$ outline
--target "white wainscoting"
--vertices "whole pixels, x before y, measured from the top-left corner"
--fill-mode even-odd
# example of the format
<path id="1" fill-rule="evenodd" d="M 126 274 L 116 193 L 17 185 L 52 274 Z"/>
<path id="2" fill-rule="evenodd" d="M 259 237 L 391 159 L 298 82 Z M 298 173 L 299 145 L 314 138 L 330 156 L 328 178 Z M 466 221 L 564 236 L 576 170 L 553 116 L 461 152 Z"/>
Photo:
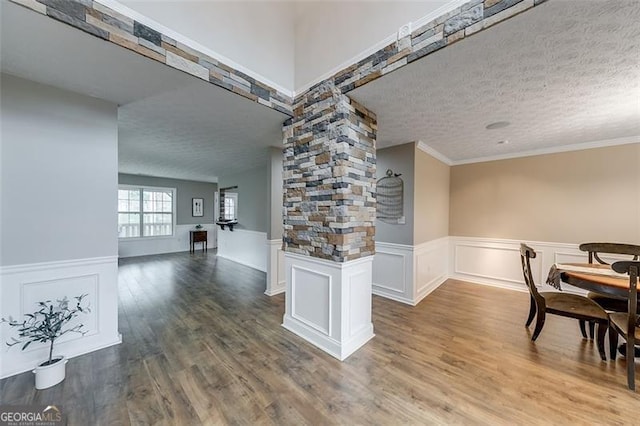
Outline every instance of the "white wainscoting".
<path id="1" fill-rule="evenodd" d="M 267 261 L 268 257 L 267 242 L 267 233 L 261 232 L 238 229 L 236 228 L 232 231 L 226 228 L 218 231 L 218 245 L 217 254 L 218 256 L 267 273 Z"/>
<path id="2" fill-rule="evenodd" d="M 372 290 L 373 294 L 401 302 L 413 305 L 414 273 L 413 263 L 414 259 L 413 252 L 413 246 L 381 242 L 376 242 L 376 251 L 373 264 L 373 277 Z"/>
<path id="3" fill-rule="evenodd" d="M 284 266 L 284 252 L 282 249 L 282 239 L 267 240 L 267 251 L 268 255 L 267 264 L 267 280 L 265 294 L 269 296 L 273 296 L 285 292 L 286 288 L 286 280 Z"/>
<path id="4" fill-rule="evenodd" d="M 120 343 L 122 338 L 118 332 L 118 290 L 117 281 L 118 267 L 117 256 L 1 267 L 0 274 L 2 282 L 0 289 L 0 317 L 22 319 L 25 314 L 37 310 L 37 302 L 60 299 L 66 296 L 71 300 L 76 296 L 86 293 L 91 312 L 74 320 L 83 324 L 86 334 L 69 333 L 61 338 L 54 349 L 54 354 L 62 354 L 70 358 Z M 16 335 L 15 329 L 4 323 L 0 325 L 0 377 L 5 377 L 31 370 L 40 362 L 48 358 L 48 347 L 44 344 L 33 344 L 23 352 L 19 346 L 9 348 L 4 343 Z"/>
<path id="5" fill-rule="evenodd" d="M 421 244 L 414 247 L 414 283 L 413 304 L 415 305 L 445 282 L 448 277 L 449 241 L 448 236 Z"/>
<path id="6" fill-rule="evenodd" d="M 549 269 L 554 263 L 587 262 L 587 254 L 579 250 L 578 244 L 572 244 L 548 242 L 464 237 L 450 237 L 450 257 L 449 274 L 451 278 L 508 289 L 527 292 L 523 279 L 520 256 L 520 243 L 524 242 L 534 249 L 537 256 L 531 262 L 533 277 L 537 285 L 541 290 L 550 291 L 554 289 L 545 283 Z M 563 284 L 563 291 L 567 291 L 584 294 L 584 290 Z"/>
<path id="7" fill-rule="evenodd" d="M 287 252 L 284 254 L 286 275 L 286 295 L 285 314 L 283 318 L 283 326 L 338 359 L 344 360 L 374 336 L 371 318 L 371 305 L 372 257 L 341 263 L 329 261 Z"/>
<path id="8" fill-rule="evenodd" d="M 190 247 L 190 231 L 195 229 L 195 225 L 176 225 L 174 236 L 124 239 L 119 239 L 118 245 L 119 257 L 128 257 L 149 255 L 178 252 L 189 251 Z M 215 249 L 217 245 L 216 238 L 217 232 L 215 224 L 203 224 L 202 230 L 208 231 L 208 240 L 207 249 Z M 196 250 L 202 248 L 202 243 L 196 243 Z"/>
<path id="9" fill-rule="evenodd" d="M 374 294 L 404 303 L 416 306 L 426 295 L 434 290 L 448 278 L 448 258 L 449 254 L 448 237 L 445 237 L 414 246 L 380 242 L 376 242 L 376 253 L 374 257 L 372 290 Z"/>

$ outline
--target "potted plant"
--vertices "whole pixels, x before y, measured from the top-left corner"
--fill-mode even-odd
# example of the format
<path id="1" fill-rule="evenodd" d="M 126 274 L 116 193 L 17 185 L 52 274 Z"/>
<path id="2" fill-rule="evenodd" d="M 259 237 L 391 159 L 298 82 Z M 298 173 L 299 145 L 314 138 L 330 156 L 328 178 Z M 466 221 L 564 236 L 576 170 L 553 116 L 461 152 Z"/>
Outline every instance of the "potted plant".
<path id="1" fill-rule="evenodd" d="M 88 306 L 83 305 L 83 299 L 88 295 L 84 294 L 75 298 L 75 306 L 70 306 L 67 296 L 54 302 L 48 300 L 44 302 L 38 302 L 39 309 L 35 312 L 25 315 L 25 319 L 20 323 L 9 316 L 8 320 L 2 317 L 1 322 L 6 322 L 9 326 L 18 328 L 18 340 L 14 337 L 11 342 L 6 342 L 9 347 L 21 344 L 24 351 L 31 343 L 40 342 L 49 344 L 49 355 L 48 359 L 38 364 L 34 370 L 35 376 L 36 389 L 46 389 L 59 383 L 65 379 L 65 366 L 68 360 L 63 356 L 59 355 L 54 358 L 53 353 L 54 344 L 59 337 L 71 332 L 84 334 L 87 332 L 82 330 L 84 324 L 79 324 L 65 329 L 64 326 L 81 313 L 91 312 Z"/>

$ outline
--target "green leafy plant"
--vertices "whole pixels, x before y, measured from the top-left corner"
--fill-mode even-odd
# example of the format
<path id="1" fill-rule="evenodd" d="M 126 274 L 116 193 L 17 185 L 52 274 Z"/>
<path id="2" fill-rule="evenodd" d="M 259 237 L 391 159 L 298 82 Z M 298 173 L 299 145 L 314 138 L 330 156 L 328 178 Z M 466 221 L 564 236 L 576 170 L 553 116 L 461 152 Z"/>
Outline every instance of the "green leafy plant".
<path id="1" fill-rule="evenodd" d="M 49 300 L 42 302 L 38 302 L 39 310 L 33 313 L 25 314 L 25 319 L 21 322 L 16 321 L 10 316 L 8 320 L 3 317 L 0 322 L 6 322 L 9 326 L 18 328 L 19 339 L 13 338 L 11 342 L 5 342 L 10 347 L 16 345 L 23 344 L 22 349 L 23 351 L 32 343 L 37 342 L 48 343 L 50 344 L 48 361 L 44 362 L 41 366 L 52 365 L 53 346 L 56 340 L 65 334 L 72 332 L 83 334 L 87 332 L 82 330 L 84 324 L 79 324 L 69 328 L 62 328 L 70 321 L 81 313 L 86 313 L 90 312 L 89 306 L 84 304 L 83 301 L 87 294 L 83 294 L 74 298 L 76 301 L 75 306 L 70 306 L 69 298 L 58 299 L 55 303 Z"/>

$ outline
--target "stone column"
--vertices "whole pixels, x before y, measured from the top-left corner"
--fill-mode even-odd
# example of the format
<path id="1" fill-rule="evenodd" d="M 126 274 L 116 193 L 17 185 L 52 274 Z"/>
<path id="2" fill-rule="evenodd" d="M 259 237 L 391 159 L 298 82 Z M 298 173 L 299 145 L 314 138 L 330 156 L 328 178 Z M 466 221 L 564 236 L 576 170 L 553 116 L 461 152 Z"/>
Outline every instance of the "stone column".
<path id="1" fill-rule="evenodd" d="M 297 99 L 294 105 L 294 117 L 284 125 L 285 156 L 284 163 L 284 238 L 286 285 L 286 307 L 283 326 L 339 359 L 343 360 L 373 337 L 373 327 L 371 321 L 371 283 L 375 228 L 375 143 L 377 126 L 375 115 L 343 94 L 330 82 L 323 82 Z"/>

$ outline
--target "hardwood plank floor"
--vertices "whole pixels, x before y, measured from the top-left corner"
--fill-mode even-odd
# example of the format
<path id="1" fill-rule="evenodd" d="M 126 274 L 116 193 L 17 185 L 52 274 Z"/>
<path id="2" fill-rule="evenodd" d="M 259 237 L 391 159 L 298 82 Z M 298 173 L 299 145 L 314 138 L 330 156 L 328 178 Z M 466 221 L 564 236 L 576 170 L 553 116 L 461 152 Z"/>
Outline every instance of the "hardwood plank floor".
<path id="1" fill-rule="evenodd" d="M 240 424 L 506 424 L 638 424 L 639 395 L 626 389 L 625 360 L 601 362 L 593 342 L 581 339 L 576 321 L 550 316 L 537 343 L 530 342 L 530 332 L 524 327 L 529 295 L 450 280 L 415 307 L 373 296 L 374 339 L 344 362 L 338 361 L 281 327 L 285 296 L 265 297 L 265 274 L 206 253 L 182 253 L 121 260 L 119 279 L 121 345 L 74 358 L 67 364 L 67 379 L 61 384 L 45 391 L 35 391 L 31 372 L 0 381 L 0 402 L 4 404 L 62 404 L 71 425 Z"/>

